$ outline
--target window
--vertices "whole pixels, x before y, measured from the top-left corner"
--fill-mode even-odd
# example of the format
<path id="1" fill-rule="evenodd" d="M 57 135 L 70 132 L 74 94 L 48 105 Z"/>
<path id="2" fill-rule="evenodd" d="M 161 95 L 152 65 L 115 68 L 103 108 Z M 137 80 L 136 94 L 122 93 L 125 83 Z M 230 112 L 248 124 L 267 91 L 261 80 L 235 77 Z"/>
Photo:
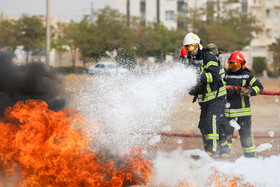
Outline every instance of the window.
<path id="1" fill-rule="evenodd" d="M 187 23 L 187 12 L 186 12 L 188 7 L 186 6 L 189 5 L 185 2 L 183 1 L 185 0 L 178 0 L 177 3 L 177 15 L 178 13 L 177 17 L 178 15 L 177 24 L 177 28 L 184 29 L 186 27 Z"/>
<path id="2" fill-rule="evenodd" d="M 269 17 L 270 17 L 271 10 L 270 9 L 266 9 L 266 16 Z"/>
<path id="3" fill-rule="evenodd" d="M 142 11 L 140 12 L 141 16 L 140 14 L 141 18 L 140 16 L 141 20 L 141 21 L 145 21 L 146 17 L 146 12 L 144 11 Z"/>
<path id="4" fill-rule="evenodd" d="M 140 16 L 142 17 L 140 17 L 142 25 L 146 24 L 145 23 L 146 17 L 146 1 L 145 0 L 141 0 L 140 3 Z"/>
<path id="5" fill-rule="evenodd" d="M 266 32 L 267 39 L 268 38 L 272 38 L 272 30 L 271 29 L 267 29 Z"/>
<path id="6" fill-rule="evenodd" d="M 96 64 L 96 66 L 94 67 L 99 68 L 105 68 L 105 65 L 103 64 Z"/>
<path id="7" fill-rule="evenodd" d="M 181 0 L 182 1 L 178 1 L 177 4 L 177 11 L 181 13 L 182 13 L 186 12 L 187 8 L 187 3 Z"/>
<path id="8" fill-rule="evenodd" d="M 274 31 L 274 38 L 279 38 L 279 32 L 278 31 Z"/>
<path id="9" fill-rule="evenodd" d="M 274 17 L 275 21 L 278 21 L 279 19 L 279 12 L 277 11 L 274 12 Z"/>
<path id="10" fill-rule="evenodd" d="M 260 3 L 259 0 L 254 0 L 254 4 L 258 4 L 257 5 Z"/>
<path id="11" fill-rule="evenodd" d="M 243 13 L 247 13 L 248 11 L 248 4 L 247 0 L 242 0 L 241 5 L 241 12 Z"/>
<path id="12" fill-rule="evenodd" d="M 146 10 L 145 4 L 146 6 L 145 0 L 141 0 L 140 5 L 140 11 L 143 12 L 141 11 L 145 12 Z"/>
<path id="13" fill-rule="evenodd" d="M 166 20 L 174 20 L 175 18 L 175 16 L 174 11 L 166 11 L 165 15 L 166 13 Z"/>
<path id="14" fill-rule="evenodd" d="M 109 63 L 108 68 L 117 68 L 116 65 L 110 64 Z"/>

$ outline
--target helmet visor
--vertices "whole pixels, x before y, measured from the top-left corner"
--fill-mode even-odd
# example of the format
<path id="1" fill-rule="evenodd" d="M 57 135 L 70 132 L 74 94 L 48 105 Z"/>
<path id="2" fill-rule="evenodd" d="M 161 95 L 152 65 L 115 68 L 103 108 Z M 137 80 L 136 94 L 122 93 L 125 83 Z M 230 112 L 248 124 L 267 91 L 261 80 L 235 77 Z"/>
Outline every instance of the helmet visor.
<path id="1" fill-rule="evenodd" d="M 241 63 L 237 62 L 228 61 L 228 65 L 230 70 L 240 69 L 239 68 L 241 67 Z"/>
<path id="2" fill-rule="evenodd" d="M 190 45 L 185 45 L 184 47 L 186 51 L 191 53 L 192 52 L 197 50 L 199 45 L 197 44 L 188 44 Z"/>

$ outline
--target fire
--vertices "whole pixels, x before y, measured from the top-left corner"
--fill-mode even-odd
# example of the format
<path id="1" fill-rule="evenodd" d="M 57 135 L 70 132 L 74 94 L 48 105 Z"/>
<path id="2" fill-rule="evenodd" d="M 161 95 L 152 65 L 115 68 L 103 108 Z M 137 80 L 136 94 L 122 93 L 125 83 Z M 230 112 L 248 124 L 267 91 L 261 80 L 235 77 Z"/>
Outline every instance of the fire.
<path id="1" fill-rule="evenodd" d="M 232 177 L 234 178 L 227 177 L 224 173 L 223 176 L 224 179 L 223 180 L 217 171 L 215 171 L 215 175 L 212 178 L 214 182 L 213 183 L 214 186 L 221 187 L 243 187 L 244 185 L 240 184 L 241 182 L 239 177 Z M 245 186 L 249 187 L 253 187 L 254 186 L 249 183 L 246 183 Z M 244 183 L 243 181 L 242 183 Z"/>
<path id="2" fill-rule="evenodd" d="M 117 161 L 109 160 L 107 155 L 93 148 L 94 142 L 93 138 L 89 138 L 88 131 L 84 124 L 85 122 L 84 118 L 75 111 L 69 109 L 56 112 L 49 109 L 47 104 L 41 100 L 28 100 L 18 102 L 14 107 L 6 109 L 4 116 L 0 121 L 0 130 L 1 134 L 0 149 L 0 186 L 105 186 L 115 186 L 144 185 L 148 183 L 152 173 L 152 163 L 143 156 L 143 150 L 137 148 L 133 149 L 125 156 Z M 98 125 L 94 123 L 94 129 L 98 131 Z"/>
<path id="3" fill-rule="evenodd" d="M 239 184 L 241 183 L 239 178 L 238 177 L 234 177 L 232 178 L 228 177 L 224 174 L 223 173 L 223 178 L 221 178 L 221 173 L 220 175 L 218 171 L 214 171 L 216 172 L 209 178 L 209 182 L 208 182 L 207 186 L 222 187 L 241 187 L 245 186 L 249 187 L 253 187 L 254 186 L 249 183 L 244 184 L 246 185 Z M 181 182 L 178 187 L 193 187 L 193 185 L 188 183 L 189 182 Z M 244 183 L 243 181 L 242 183 Z"/>

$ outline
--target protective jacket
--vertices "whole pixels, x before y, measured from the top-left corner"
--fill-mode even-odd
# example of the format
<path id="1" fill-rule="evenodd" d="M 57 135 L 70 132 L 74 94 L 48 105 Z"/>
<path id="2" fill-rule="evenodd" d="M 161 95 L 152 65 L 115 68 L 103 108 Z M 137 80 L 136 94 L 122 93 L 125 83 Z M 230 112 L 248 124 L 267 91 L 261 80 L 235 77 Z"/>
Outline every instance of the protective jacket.
<path id="1" fill-rule="evenodd" d="M 259 80 L 254 77 L 247 68 L 244 69 L 240 68 L 237 72 L 233 72 L 229 70 L 226 72 L 225 81 L 227 85 L 231 85 L 243 87 L 250 87 L 251 89 L 251 96 L 254 96 L 261 93 L 263 89 L 263 87 Z M 251 116 L 251 110 L 249 96 L 240 96 L 239 92 L 235 92 L 232 94 L 227 96 L 227 99 L 230 104 L 230 107 L 225 109 L 225 116 L 228 117 L 236 117 L 247 116 Z"/>
<path id="2" fill-rule="evenodd" d="M 200 75 L 198 81 L 198 83 L 194 89 L 189 93 L 197 97 L 199 103 L 203 103 L 208 102 L 214 99 L 224 97 L 226 96 L 226 90 L 223 82 L 219 73 L 220 73 L 220 62 L 216 56 L 209 51 L 208 51 L 204 49 L 201 50 L 199 49 L 196 55 L 188 55 L 188 61 L 190 66 L 193 66 L 200 70 Z"/>
<path id="3" fill-rule="evenodd" d="M 193 55 L 188 55 L 188 62 L 189 66 L 193 66 L 197 69 L 199 77 L 197 85 L 190 92 L 190 94 L 195 96 L 195 98 L 198 98 L 199 105 L 201 106 L 201 112 L 199 124 L 199 128 L 201 132 L 205 150 L 213 157 L 219 156 L 219 128 L 218 123 L 222 109 L 223 104 L 226 96 L 226 90 L 222 80 L 219 74 L 220 70 L 220 63 L 216 56 L 209 51 L 202 49 L 201 51 L 199 48 L 197 54 Z"/>

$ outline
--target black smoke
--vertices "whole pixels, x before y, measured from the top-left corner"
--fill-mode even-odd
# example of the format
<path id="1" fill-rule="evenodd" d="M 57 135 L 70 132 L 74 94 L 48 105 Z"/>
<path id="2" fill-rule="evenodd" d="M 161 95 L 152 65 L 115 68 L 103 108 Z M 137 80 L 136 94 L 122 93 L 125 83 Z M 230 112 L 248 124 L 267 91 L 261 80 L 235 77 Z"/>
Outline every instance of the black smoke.
<path id="1" fill-rule="evenodd" d="M 3 116 L 4 109 L 9 106 L 13 106 L 17 101 L 23 101 L 29 99 L 40 99 L 44 101 L 48 104 L 50 109 L 57 111 L 61 109 L 65 106 L 64 91 L 63 80 L 60 75 L 47 66 L 43 63 L 37 62 L 32 63 L 22 66 L 17 66 L 12 63 L 13 55 L 14 54 L 10 53 L 0 51 L 0 117 Z"/>

